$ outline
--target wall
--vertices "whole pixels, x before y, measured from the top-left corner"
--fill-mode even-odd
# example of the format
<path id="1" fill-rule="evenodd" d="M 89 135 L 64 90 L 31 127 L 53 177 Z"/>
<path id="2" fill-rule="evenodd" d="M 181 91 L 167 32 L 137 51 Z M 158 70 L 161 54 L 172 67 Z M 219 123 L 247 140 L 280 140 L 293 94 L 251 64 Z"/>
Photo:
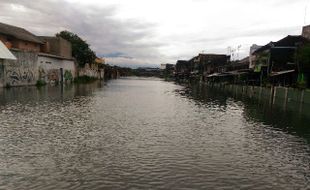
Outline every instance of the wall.
<path id="1" fill-rule="evenodd" d="M 46 82 L 46 83 L 59 82 L 63 81 L 66 82 L 72 81 L 76 76 L 76 68 L 75 64 L 73 60 L 61 59 L 54 56 L 47 55 L 43 54 L 39 54 L 38 59 L 38 73 L 39 79 Z M 61 75 L 61 70 L 59 69 L 63 69 L 62 77 Z"/>
<path id="2" fill-rule="evenodd" d="M 12 41 L 13 47 L 13 48 L 17 48 L 18 49 L 27 51 L 40 52 L 41 47 L 40 44 L 31 42 L 24 41 L 18 40 L 14 40 Z"/>
<path id="3" fill-rule="evenodd" d="M 100 79 L 103 79 L 104 77 L 104 69 L 98 69 L 98 65 L 97 67 L 94 63 L 92 67 L 89 66 L 89 64 L 87 64 L 83 67 L 85 68 L 80 68 L 78 72 L 79 74 L 79 76 L 85 76 L 92 77 Z"/>
<path id="4" fill-rule="evenodd" d="M 34 85 L 36 84 L 37 78 L 37 54 L 33 52 L 28 52 L 17 50 L 11 50 L 11 51 L 15 56 L 18 60 L 4 60 L 3 63 L 3 82 L 4 83 L 0 84 L 2 87 L 7 85 L 12 86 Z"/>
<path id="5" fill-rule="evenodd" d="M 2 59 L 0 59 L 0 87 L 4 86 L 4 65 L 3 67 L 4 60 Z"/>
<path id="6" fill-rule="evenodd" d="M 43 37 L 39 37 L 46 43 L 44 46 L 43 50 L 46 54 L 47 53 L 59 56 L 70 59 L 72 58 L 72 48 L 71 43 L 64 39 L 60 37 L 56 37 L 42 36 Z"/>
<path id="7" fill-rule="evenodd" d="M 5 45 L 10 46 L 7 48 L 14 48 L 22 50 L 29 51 L 39 52 L 41 48 L 41 45 L 39 43 L 29 42 L 13 38 L 11 38 L 5 35 L 0 35 L 0 39 Z"/>
<path id="8" fill-rule="evenodd" d="M 268 103 L 270 105 L 279 107 L 285 110 L 296 111 L 301 113 L 310 115 L 310 89 L 305 90 L 301 90 L 293 88 L 279 87 L 281 86 L 266 88 L 268 87 L 250 86 L 245 86 L 228 84 L 214 83 L 207 83 L 208 86 L 228 92 L 235 96 L 244 96 Z"/>
<path id="9" fill-rule="evenodd" d="M 306 26 L 304 26 L 302 32 L 302 36 L 308 39 L 310 39 L 310 25 Z"/>

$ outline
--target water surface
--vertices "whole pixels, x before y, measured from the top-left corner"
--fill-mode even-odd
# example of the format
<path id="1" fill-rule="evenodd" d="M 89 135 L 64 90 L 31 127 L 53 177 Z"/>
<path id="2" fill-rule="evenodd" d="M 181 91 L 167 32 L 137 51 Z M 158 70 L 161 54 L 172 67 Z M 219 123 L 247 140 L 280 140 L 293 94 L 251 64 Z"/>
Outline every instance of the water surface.
<path id="1" fill-rule="evenodd" d="M 39 89 L 32 87 L 14 88 L 0 91 L 0 189 L 260 189 L 264 190 L 269 189 L 310 189 L 310 135 L 309 118 L 296 112 L 288 112 L 249 100 L 236 97 L 198 85 L 190 86 L 183 86 L 155 79 L 128 78 L 102 83 L 96 83 L 85 85 L 74 85 L 63 87 L 46 87 Z"/>

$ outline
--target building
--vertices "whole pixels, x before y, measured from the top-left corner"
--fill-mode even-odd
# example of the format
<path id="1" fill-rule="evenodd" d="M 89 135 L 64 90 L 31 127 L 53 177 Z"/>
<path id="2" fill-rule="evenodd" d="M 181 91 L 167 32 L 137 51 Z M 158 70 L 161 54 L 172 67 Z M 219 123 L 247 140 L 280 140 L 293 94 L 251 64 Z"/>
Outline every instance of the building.
<path id="1" fill-rule="evenodd" d="M 176 62 L 175 69 L 175 75 L 176 79 L 188 79 L 190 76 L 191 71 L 191 67 L 189 61 L 183 60 L 179 60 Z"/>
<path id="2" fill-rule="evenodd" d="M 308 26 L 304 26 L 302 30 L 302 36 L 307 39 L 310 39 L 310 25 L 306 25 Z"/>
<path id="3" fill-rule="evenodd" d="M 76 68 L 74 59 L 72 57 L 71 43 L 59 37 L 39 37 L 22 28 L 2 23 L 0 23 L 0 39 L 17 59 L 15 60 L 10 59 L 3 60 L 0 66 L 2 69 L 2 86 L 11 86 L 34 85 L 38 83 L 55 83 L 59 82 L 72 81 L 76 74 Z"/>
<path id="4" fill-rule="evenodd" d="M 230 56 L 223 54 L 202 54 L 200 57 L 200 61 L 202 65 L 203 63 L 203 73 L 204 77 L 206 77 L 211 74 L 216 73 L 221 73 L 226 71 L 228 66 L 229 66 L 230 60 Z"/>
<path id="5" fill-rule="evenodd" d="M 285 86 L 288 85 L 292 85 L 296 83 L 299 71 L 298 70 L 298 64 L 296 61 L 296 55 L 298 48 L 306 44 L 309 44 L 309 40 L 301 35 L 293 36 L 288 34 L 288 36 L 276 42 L 271 42 L 260 48 L 256 50 L 253 54 L 255 56 L 255 60 L 253 60 L 254 66 L 254 72 L 261 73 L 260 78 L 261 84 L 264 78 L 268 78 L 270 82 L 276 85 L 281 85 Z"/>
<path id="6" fill-rule="evenodd" d="M 248 57 L 243 58 L 243 59 L 231 62 L 231 64 L 227 67 L 227 71 L 249 71 L 250 59 L 249 55 Z"/>
<path id="7" fill-rule="evenodd" d="M 38 37 L 26 30 L 22 28 L 2 23 L 0 23 L 0 40 L 10 49 L 17 49 L 25 51 L 40 52 L 43 44 L 39 37 Z"/>
<path id="8" fill-rule="evenodd" d="M 253 54 L 255 51 L 262 47 L 262 46 L 254 44 L 250 47 L 250 49 L 249 62 L 250 62 L 249 64 L 249 68 L 253 70 L 254 70 L 255 64 L 254 65 L 255 58 L 256 60 L 255 54 Z"/>
<path id="9" fill-rule="evenodd" d="M 43 42 L 44 44 L 42 48 L 42 52 L 54 55 L 68 59 L 72 59 L 72 46 L 70 42 L 60 37 L 54 36 L 40 36 L 40 38 Z"/>
<path id="10" fill-rule="evenodd" d="M 2 42 L 1 40 L 0 42 L 0 87 L 3 87 L 5 84 L 5 80 L 4 75 L 5 77 L 4 66 L 4 61 L 9 60 L 16 60 L 16 58 Z"/>
<path id="11" fill-rule="evenodd" d="M 77 68 L 74 60 L 72 56 L 72 48 L 70 42 L 60 37 L 54 36 L 40 36 L 41 41 L 44 43 L 41 49 L 41 51 L 38 55 L 38 61 L 37 65 L 38 69 L 38 80 L 43 81 L 46 83 L 50 83 L 67 82 L 72 81 L 77 75 Z"/>

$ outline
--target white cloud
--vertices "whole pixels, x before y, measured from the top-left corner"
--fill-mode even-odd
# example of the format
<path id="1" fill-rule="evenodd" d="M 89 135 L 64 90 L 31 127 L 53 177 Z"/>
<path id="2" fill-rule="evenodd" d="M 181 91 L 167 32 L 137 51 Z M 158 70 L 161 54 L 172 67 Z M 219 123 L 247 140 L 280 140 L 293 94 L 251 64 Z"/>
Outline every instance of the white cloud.
<path id="1" fill-rule="evenodd" d="M 142 65 L 147 64 L 151 65 L 167 62 L 175 62 L 178 58 L 187 59 L 203 51 L 207 53 L 226 53 L 228 46 L 236 47 L 242 45 L 240 53 L 243 57 L 247 54 L 249 46 L 254 43 L 263 44 L 277 40 L 289 34 L 300 34 L 304 20 L 310 22 L 310 5 L 305 18 L 305 7 L 309 4 L 309 0 L 296 0 L 292 1 L 284 0 L 203 0 L 91 0 L 84 1 L 72 0 L 56 0 L 40 1 L 14 0 L 8 1 L 0 0 L 0 21 L 24 27 L 40 35 L 50 35 L 65 29 L 70 30 L 80 35 L 89 42 L 99 55 L 123 55 L 110 58 L 108 62 L 123 65 L 127 64 L 131 65 L 135 64 Z"/>

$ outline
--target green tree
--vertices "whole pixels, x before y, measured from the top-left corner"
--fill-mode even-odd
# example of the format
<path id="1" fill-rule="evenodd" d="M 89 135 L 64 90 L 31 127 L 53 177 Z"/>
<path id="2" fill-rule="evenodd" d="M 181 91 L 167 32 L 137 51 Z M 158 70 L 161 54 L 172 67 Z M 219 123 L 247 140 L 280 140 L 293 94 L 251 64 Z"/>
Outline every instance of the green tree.
<path id="1" fill-rule="evenodd" d="M 307 85 L 309 81 L 308 82 L 309 77 L 308 77 L 310 69 L 310 44 L 308 44 L 298 47 L 296 54 L 296 58 L 298 66 L 298 76 L 297 83 L 298 87 L 305 88 L 306 88 Z"/>
<path id="2" fill-rule="evenodd" d="M 302 46 L 297 49 L 297 60 L 299 68 L 298 67 L 299 71 L 300 72 L 304 72 L 308 70 L 310 70 L 310 44 L 309 44 Z"/>
<path id="3" fill-rule="evenodd" d="M 96 58 L 96 55 L 94 51 L 90 49 L 90 47 L 88 43 L 84 40 L 78 36 L 78 35 L 68 31 L 61 31 L 61 32 L 56 34 L 57 37 L 61 37 L 71 42 L 72 46 L 72 53 L 73 57 L 75 57 L 80 67 L 84 67 L 86 63 L 93 64 Z"/>

